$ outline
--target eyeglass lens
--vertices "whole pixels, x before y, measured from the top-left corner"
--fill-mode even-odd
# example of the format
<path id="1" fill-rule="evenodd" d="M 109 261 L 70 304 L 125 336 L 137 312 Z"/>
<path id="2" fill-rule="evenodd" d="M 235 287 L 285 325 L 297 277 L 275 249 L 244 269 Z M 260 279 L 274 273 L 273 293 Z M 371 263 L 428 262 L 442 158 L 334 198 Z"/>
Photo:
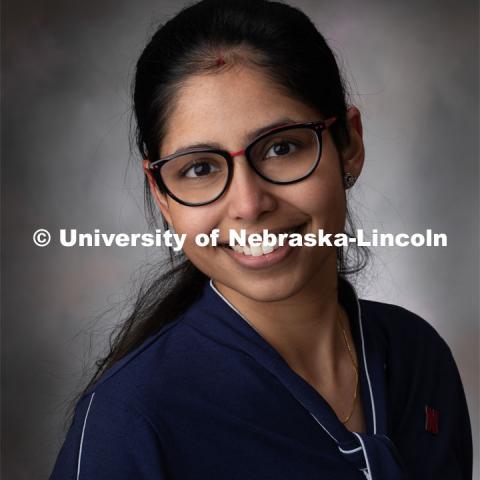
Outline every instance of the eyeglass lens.
<path id="1" fill-rule="evenodd" d="M 307 128 L 294 128 L 271 134 L 258 140 L 249 148 L 248 152 L 252 166 L 257 172 L 272 181 L 282 183 L 289 183 L 303 178 L 309 174 L 316 165 L 320 151 L 320 146 L 318 138 L 314 130 Z M 212 200 L 219 196 L 224 189 L 228 180 L 228 162 L 222 155 L 211 152 L 194 152 L 181 155 L 165 163 L 162 167 L 160 173 L 163 181 L 170 192 L 179 199 L 187 203 L 196 204 L 204 203 Z"/>

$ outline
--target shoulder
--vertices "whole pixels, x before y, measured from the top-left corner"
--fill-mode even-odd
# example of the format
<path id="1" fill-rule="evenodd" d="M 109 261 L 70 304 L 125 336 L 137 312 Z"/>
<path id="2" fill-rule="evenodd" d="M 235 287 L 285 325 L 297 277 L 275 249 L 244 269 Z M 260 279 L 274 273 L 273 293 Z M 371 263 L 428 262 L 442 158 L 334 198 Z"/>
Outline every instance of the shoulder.
<path id="1" fill-rule="evenodd" d="M 116 408 L 133 410 L 140 414 L 148 415 L 151 406 L 161 398 L 168 400 L 168 396 L 174 390 L 176 385 L 185 380 L 186 375 L 194 374 L 191 367 L 191 361 L 194 356 L 198 359 L 202 354 L 201 344 L 202 340 L 194 329 L 190 328 L 188 324 L 182 321 L 183 316 L 162 328 L 125 356 L 101 375 L 99 380 L 85 392 L 79 403 L 83 403 L 83 409 L 87 408 L 94 394 L 94 402 L 97 406 L 101 402 L 112 405 L 117 404 Z"/>
<path id="2" fill-rule="evenodd" d="M 437 348 L 441 350 L 450 350 L 446 342 L 432 324 L 417 314 L 401 306 L 393 304 L 369 300 L 359 299 L 362 320 L 368 330 L 383 336 L 391 342 L 418 346 L 423 346 L 427 345 L 431 348 Z"/>
<path id="3" fill-rule="evenodd" d="M 376 360 L 378 351 L 384 364 L 387 406 L 392 437 L 402 452 L 413 452 L 413 449 L 428 448 L 422 456 L 430 455 L 433 449 L 443 449 L 438 464 L 425 465 L 425 468 L 435 468 L 437 473 L 441 471 L 440 463 L 447 469 L 456 464 L 466 472 L 464 478 L 471 478 L 472 446 L 470 422 L 466 398 L 460 374 L 450 347 L 435 328 L 427 321 L 416 313 L 397 305 L 360 299 L 361 316 L 368 338 L 372 340 L 372 362 Z M 436 419 L 441 411 L 440 427 L 432 427 L 432 412 L 436 412 Z M 431 435 L 432 428 L 440 429 L 440 434 Z"/>
<path id="4" fill-rule="evenodd" d="M 174 382 L 181 382 L 188 370 L 189 355 L 195 348 L 195 332 L 182 323 L 180 318 L 163 327 L 107 370 L 94 385 L 87 390 L 76 404 L 75 413 L 63 445 L 57 459 L 51 479 L 62 479 L 77 476 L 81 465 L 83 478 L 138 478 L 138 465 L 146 466 L 152 478 L 163 478 L 163 455 L 165 439 L 169 439 L 169 429 L 164 420 L 165 405 L 174 403 Z"/>
<path id="5" fill-rule="evenodd" d="M 418 314 L 398 305 L 368 300 L 360 300 L 361 317 L 366 338 L 370 340 L 372 345 L 381 351 L 385 361 L 392 369 L 396 368 L 405 375 L 416 375 L 422 372 L 425 376 L 438 371 L 450 372 L 453 376 L 457 376 L 457 368 L 451 348 L 432 324 Z"/>

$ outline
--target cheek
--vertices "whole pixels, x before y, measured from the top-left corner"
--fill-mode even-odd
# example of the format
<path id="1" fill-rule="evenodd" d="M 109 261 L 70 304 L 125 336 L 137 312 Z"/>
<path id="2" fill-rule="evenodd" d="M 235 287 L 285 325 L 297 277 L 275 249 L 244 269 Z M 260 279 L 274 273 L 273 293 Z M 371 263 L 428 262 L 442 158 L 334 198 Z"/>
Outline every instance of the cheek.
<path id="1" fill-rule="evenodd" d="M 185 241 L 184 250 L 187 254 L 191 251 L 194 255 L 198 250 L 205 250 L 197 246 L 195 242 L 196 235 L 200 233 L 205 233 L 209 234 L 218 224 L 218 218 L 213 208 L 192 207 L 182 206 L 180 205 L 170 210 L 175 231 L 179 234 L 186 234 L 187 236 Z"/>
<path id="2" fill-rule="evenodd" d="M 342 201 L 343 195 L 335 175 L 331 176 L 319 176 L 313 177 L 302 186 L 301 195 L 296 202 L 307 210 L 314 211 L 321 211 L 327 208 L 330 209 L 338 205 Z"/>
<path id="3" fill-rule="evenodd" d="M 327 231 L 334 233 L 343 231 L 345 220 L 346 205 L 345 194 L 341 177 L 339 161 L 337 155 L 332 155 L 303 183 L 302 188 L 296 191 L 292 188 L 292 195 L 295 197 L 291 200 L 299 209 L 310 216 L 314 229 L 321 228 Z"/>
<path id="4" fill-rule="evenodd" d="M 328 233 L 335 233 L 342 232 L 345 224 L 345 207 L 346 209 L 345 199 L 342 190 L 332 185 L 317 184 L 315 189 L 308 189 L 302 199 L 302 204 L 301 209 L 310 216 L 313 230 L 322 229 Z"/>

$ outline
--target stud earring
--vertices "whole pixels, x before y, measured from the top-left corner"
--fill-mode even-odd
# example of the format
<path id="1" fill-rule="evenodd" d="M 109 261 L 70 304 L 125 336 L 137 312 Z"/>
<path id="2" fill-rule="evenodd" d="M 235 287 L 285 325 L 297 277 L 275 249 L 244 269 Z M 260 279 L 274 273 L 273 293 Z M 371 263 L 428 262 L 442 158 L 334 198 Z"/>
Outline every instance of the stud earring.
<path id="1" fill-rule="evenodd" d="M 346 172 L 344 175 L 343 181 L 344 185 L 344 188 L 347 189 L 351 188 L 355 183 L 356 181 L 356 177 L 352 174 L 350 172 Z"/>

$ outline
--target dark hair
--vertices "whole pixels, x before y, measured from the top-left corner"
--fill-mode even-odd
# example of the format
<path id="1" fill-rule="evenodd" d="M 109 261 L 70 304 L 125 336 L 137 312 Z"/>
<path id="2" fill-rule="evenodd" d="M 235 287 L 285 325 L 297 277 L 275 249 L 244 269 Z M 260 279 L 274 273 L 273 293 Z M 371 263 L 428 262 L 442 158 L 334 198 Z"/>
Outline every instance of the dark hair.
<path id="1" fill-rule="evenodd" d="M 261 70 L 289 95 L 315 108 L 327 117 L 334 116 L 338 119 L 330 129 L 336 147 L 340 151 L 350 143 L 346 119 L 347 106 L 344 84 L 332 51 L 309 18 L 299 10 L 283 3 L 263 0 L 203 0 L 184 9 L 157 30 L 138 60 L 133 87 L 134 112 L 136 123 L 135 140 L 141 156 L 153 160 L 158 156 L 169 116 L 182 83 L 192 75 L 200 73 L 215 73 L 234 64 L 245 63 Z M 109 353 L 96 363 L 96 371 L 84 391 L 88 389 L 108 368 L 186 310 L 200 294 L 207 277 L 183 256 L 176 260 L 169 250 L 168 270 L 143 283 L 131 314 L 111 336 Z M 354 274 L 364 267 L 368 259 L 368 252 L 355 247 L 345 250 L 339 247 L 337 253 L 338 275 Z M 145 179 L 145 206 L 149 216 L 149 227 L 156 226 L 155 206 L 151 196 L 147 179 Z M 347 233 L 353 230 L 351 216 L 347 208 Z M 217 60 L 220 54 L 226 61 L 225 65 L 218 65 Z M 163 218 L 164 229 L 169 227 Z"/>

